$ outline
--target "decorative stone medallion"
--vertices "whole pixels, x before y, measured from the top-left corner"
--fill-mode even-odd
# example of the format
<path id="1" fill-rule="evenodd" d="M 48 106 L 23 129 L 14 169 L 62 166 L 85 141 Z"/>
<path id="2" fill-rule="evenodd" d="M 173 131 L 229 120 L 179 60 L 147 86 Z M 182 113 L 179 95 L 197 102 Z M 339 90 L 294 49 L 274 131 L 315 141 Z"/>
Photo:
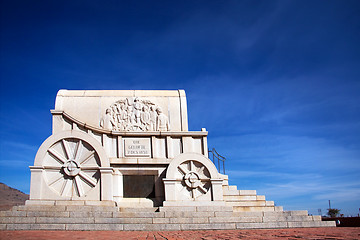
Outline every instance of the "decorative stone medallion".
<path id="1" fill-rule="evenodd" d="M 183 176 L 182 179 L 178 180 L 182 181 L 182 185 L 188 190 L 186 191 L 181 191 L 186 193 L 190 198 L 194 199 L 208 192 L 210 185 L 210 175 L 208 171 L 205 166 L 201 163 L 196 161 L 190 160 L 184 162 L 178 166 L 179 173 Z"/>
<path id="2" fill-rule="evenodd" d="M 60 196 L 65 197 L 82 197 L 89 191 L 96 186 L 100 177 L 99 168 L 100 165 L 98 156 L 94 148 L 84 141 L 76 138 L 65 138 L 53 144 L 47 151 L 44 161 L 44 168 L 46 181 L 49 187 Z"/>

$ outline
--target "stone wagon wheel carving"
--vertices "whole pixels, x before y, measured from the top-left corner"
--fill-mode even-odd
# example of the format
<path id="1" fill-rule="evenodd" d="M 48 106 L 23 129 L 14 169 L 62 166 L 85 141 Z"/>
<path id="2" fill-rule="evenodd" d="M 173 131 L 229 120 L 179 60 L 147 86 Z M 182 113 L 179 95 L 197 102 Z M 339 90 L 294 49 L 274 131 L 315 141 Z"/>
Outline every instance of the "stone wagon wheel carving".
<path id="1" fill-rule="evenodd" d="M 59 195 L 62 197 L 80 197 L 85 196 L 87 192 L 88 192 L 96 186 L 100 178 L 100 170 L 99 172 L 100 163 L 99 156 L 93 147 L 85 141 L 76 137 L 69 137 L 58 140 L 47 149 L 43 162 L 43 167 L 45 174 L 45 180 L 48 186 Z"/>
<path id="2" fill-rule="evenodd" d="M 182 178 L 177 180 L 182 182 L 182 185 L 187 189 L 189 194 L 192 199 L 194 199 L 208 192 L 210 185 L 210 176 L 209 172 L 205 166 L 200 162 L 198 162 L 193 160 L 189 160 L 182 163 L 177 167 L 179 172 L 182 176 Z"/>

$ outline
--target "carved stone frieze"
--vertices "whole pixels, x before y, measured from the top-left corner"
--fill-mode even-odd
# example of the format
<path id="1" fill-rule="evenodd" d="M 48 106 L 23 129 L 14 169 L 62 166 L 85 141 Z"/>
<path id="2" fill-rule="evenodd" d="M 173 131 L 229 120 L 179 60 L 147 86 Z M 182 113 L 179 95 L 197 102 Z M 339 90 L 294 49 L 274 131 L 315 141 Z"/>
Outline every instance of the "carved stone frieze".
<path id="1" fill-rule="evenodd" d="M 100 126 L 105 129 L 109 130 L 122 131 L 169 131 L 170 127 L 168 117 L 163 113 L 161 108 L 149 100 L 144 100 L 137 97 L 133 98 L 127 98 L 123 100 L 119 100 L 113 103 L 110 107 L 106 109 L 105 114 L 100 122 Z"/>

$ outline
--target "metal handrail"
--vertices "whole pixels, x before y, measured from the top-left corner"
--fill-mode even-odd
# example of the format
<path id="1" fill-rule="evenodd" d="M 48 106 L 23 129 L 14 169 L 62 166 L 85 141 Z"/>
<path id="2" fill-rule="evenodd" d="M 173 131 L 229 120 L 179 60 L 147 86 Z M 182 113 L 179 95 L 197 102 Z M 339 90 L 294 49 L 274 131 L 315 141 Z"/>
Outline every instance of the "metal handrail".
<path id="1" fill-rule="evenodd" d="M 220 155 L 215 149 L 216 148 L 213 148 L 208 150 L 209 155 L 209 159 L 210 158 L 216 167 L 216 159 L 217 161 L 217 167 L 220 173 L 221 173 L 221 164 L 222 166 L 223 174 L 225 174 L 225 163 L 226 159 L 225 157 Z M 211 154 L 212 156 L 212 160 L 211 158 Z M 222 162 L 222 164 L 219 163 Z"/>

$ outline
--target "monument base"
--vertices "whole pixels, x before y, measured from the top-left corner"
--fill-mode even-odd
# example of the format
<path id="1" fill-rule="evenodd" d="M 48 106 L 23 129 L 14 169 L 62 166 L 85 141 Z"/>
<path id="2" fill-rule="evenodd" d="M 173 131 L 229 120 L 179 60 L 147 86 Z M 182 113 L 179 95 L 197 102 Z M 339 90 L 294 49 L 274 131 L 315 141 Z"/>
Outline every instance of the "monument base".
<path id="1" fill-rule="evenodd" d="M 198 206 L 176 207 L 142 208 L 122 208 L 110 206 L 68 205 L 27 205 L 23 206 L 15 206 L 9 211 L 0 211 L 0 230 L 115 230 L 120 231 L 124 230 L 133 231 L 137 230 L 146 231 L 185 230 L 206 230 L 229 229 L 249 229 L 272 228 L 323 227 L 335 227 L 335 221 L 321 221 L 321 216 L 308 216 L 307 211 L 255 212 L 234 212 L 232 207 L 228 206 Z"/>
<path id="2" fill-rule="evenodd" d="M 225 206 L 225 202 L 223 201 L 164 201 L 163 204 L 164 207 L 184 207 L 191 206 L 189 207 L 196 206 L 213 206 L 211 207 L 218 206 Z"/>
<path id="3" fill-rule="evenodd" d="M 114 207 L 117 205 L 116 202 L 112 201 L 102 201 L 84 200 L 27 200 L 25 203 L 26 206 L 74 206 L 110 206 Z"/>
<path id="4" fill-rule="evenodd" d="M 117 206 L 123 208 L 151 208 L 155 205 L 154 204 L 153 200 L 145 198 L 121 198 L 117 200 L 116 199 Z"/>

